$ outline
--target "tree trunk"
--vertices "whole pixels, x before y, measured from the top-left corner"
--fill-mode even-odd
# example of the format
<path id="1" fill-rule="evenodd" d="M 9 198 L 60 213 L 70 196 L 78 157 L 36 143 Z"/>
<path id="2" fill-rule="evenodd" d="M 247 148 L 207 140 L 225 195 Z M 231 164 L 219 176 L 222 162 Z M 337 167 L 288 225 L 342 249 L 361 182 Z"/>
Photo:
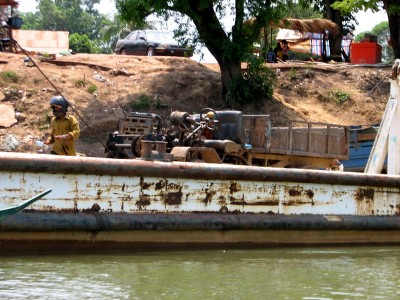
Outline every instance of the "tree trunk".
<path id="1" fill-rule="evenodd" d="M 327 8 L 326 15 L 327 19 L 331 20 L 332 21 L 338 25 L 340 29 L 340 33 L 336 35 L 329 34 L 330 58 L 336 60 L 340 60 L 341 62 L 341 48 L 342 50 L 341 42 L 342 44 L 343 19 L 341 14 L 339 10 L 335 10 L 330 6 L 337 0 L 326 0 L 326 10 Z"/>
<path id="2" fill-rule="evenodd" d="M 197 10 L 197 2 L 193 1 L 188 2 L 193 6 L 191 10 L 186 13 L 193 21 L 204 43 L 210 52 L 215 58 L 220 66 L 221 76 L 221 86 L 222 98 L 225 99 L 229 86 L 230 80 L 241 73 L 241 53 L 226 34 L 218 20 L 213 8 L 211 1 L 208 6 L 203 7 L 201 10 Z"/>
<path id="3" fill-rule="evenodd" d="M 391 45 L 393 49 L 394 56 L 395 60 L 400 58 L 400 36 L 399 38 L 400 32 L 400 16 L 394 15 L 388 15 L 388 19 L 390 34 Z"/>
<path id="4" fill-rule="evenodd" d="M 236 77 L 241 74 L 241 67 L 240 62 L 238 63 L 234 61 L 218 61 L 220 67 L 221 77 L 221 87 L 222 97 L 225 99 L 226 96 L 228 91 L 229 85 L 231 79 Z"/>

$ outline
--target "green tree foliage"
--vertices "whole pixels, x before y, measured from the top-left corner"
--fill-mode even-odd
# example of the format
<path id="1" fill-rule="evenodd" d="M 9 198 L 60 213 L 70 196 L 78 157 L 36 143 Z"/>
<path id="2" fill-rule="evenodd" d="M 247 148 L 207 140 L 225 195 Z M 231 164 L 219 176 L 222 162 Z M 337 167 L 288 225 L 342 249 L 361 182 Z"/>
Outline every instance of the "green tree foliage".
<path id="1" fill-rule="evenodd" d="M 342 39 L 342 35 L 346 35 L 350 30 L 354 30 L 354 23 L 356 21 L 350 12 L 346 12 L 336 9 L 332 4 L 337 0 L 312 0 L 315 6 L 315 9 L 321 12 L 325 18 L 330 20 L 339 26 L 341 34 L 335 35 L 329 35 L 330 54 L 332 57 L 341 58 L 342 52 L 341 54 L 342 46 L 341 48 Z M 304 0 L 302 1 L 308 1 Z"/>
<path id="2" fill-rule="evenodd" d="M 377 41 L 382 47 L 382 61 L 385 62 L 393 62 L 394 60 L 394 56 L 392 47 L 389 46 L 388 43 L 390 36 L 389 26 L 387 21 L 385 21 L 378 24 L 369 31 L 360 33 L 355 37 L 354 41 L 357 42 L 361 41 L 364 38 L 366 34 L 370 34 L 378 36 L 377 37 Z"/>
<path id="3" fill-rule="evenodd" d="M 36 12 L 32 13 L 20 14 L 24 20 L 23 29 L 58 31 L 68 31 L 71 35 L 75 34 L 86 35 L 91 43 L 91 51 L 100 52 L 98 51 L 106 52 L 110 50 L 106 47 L 109 45 L 103 43 L 100 39 L 100 30 L 111 23 L 105 15 L 101 15 L 93 6 L 101 1 L 99 0 L 37 0 L 38 6 Z"/>
<path id="4" fill-rule="evenodd" d="M 128 22 L 121 19 L 119 16 L 115 15 L 113 21 L 109 23 L 109 24 L 102 28 L 100 32 L 102 40 L 104 43 L 108 44 L 109 52 L 113 52 L 115 48 L 116 43 L 120 37 L 122 38 L 129 34 L 132 31 L 138 29 L 155 29 L 152 25 L 144 20 L 136 20 Z"/>
<path id="5" fill-rule="evenodd" d="M 258 99 L 271 98 L 273 94 L 274 87 L 277 82 L 276 72 L 269 68 L 265 67 L 264 60 L 258 58 L 250 54 L 246 60 L 248 67 L 245 73 L 233 78 L 230 82 L 229 90 L 226 98 L 228 107 L 232 107 L 236 106 L 243 107 L 250 105 L 257 109 L 261 108 L 263 106 L 263 102 Z"/>
<path id="6" fill-rule="evenodd" d="M 69 36 L 69 45 L 73 52 L 82 53 L 92 53 L 96 51 L 92 49 L 92 44 L 90 40 L 86 34 L 81 34 L 75 33 Z"/>
<path id="7" fill-rule="evenodd" d="M 256 0 L 250 1 L 238 0 L 234 2 L 226 0 L 201 0 L 197 1 L 187 0 L 177 0 L 173 1 L 163 0 L 116 0 L 116 6 L 123 19 L 127 21 L 138 20 L 142 20 L 151 14 L 155 14 L 167 18 L 174 17 L 179 23 L 184 25 L 188 23 L 184 18 L 186 17 L 192 21 L 195 27 L 201 42 L 205 44 L 220 66 L 221 73 L 222 93 L 225 98 L 232 79 L 241 75 L 241 62 L 247 54 L 252 52 L 253 45 L 259 38 L 260 30 L 272 21 L 278 19 L 279 11 L 283 6 L 285 1 L 277 0 Z M 224 28 L 222 21 L 223 17 L 230 18 L 234 21 L 232 28 Z"/>
<path id="8" fill-rule="evenodd" d="M 370 9 L 373 11 L 378 11 L 382 8 L 386 10 L 388 15 L 388 19 L 390 35 L 391 44 L 395 58 L 400 58 L 400 2 L 397 0 L 343 0 L 341 1 L 336 1 L 332 6 L 336 9 L 340 10 L 344 12 L 357 12 L 357 11 Z"/>

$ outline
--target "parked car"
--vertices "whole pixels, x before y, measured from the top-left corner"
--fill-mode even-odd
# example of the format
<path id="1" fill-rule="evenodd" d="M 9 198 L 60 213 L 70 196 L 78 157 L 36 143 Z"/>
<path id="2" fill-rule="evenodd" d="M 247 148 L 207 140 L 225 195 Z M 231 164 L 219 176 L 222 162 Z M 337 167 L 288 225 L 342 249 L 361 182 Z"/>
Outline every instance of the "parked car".
<path id="1" fill-rule="evenodd" d="M 143 55 L 152 56 L 156 55 L 175 56 L 192 56 L 192 49 L 181 47 L 177 41 L 173 39 L 173 34 L 168 31 L 146 30 L 137 30 L 131 32 L 123 39 L 118 40 L 115 50 L 115 54 L 128 55 Z"/>

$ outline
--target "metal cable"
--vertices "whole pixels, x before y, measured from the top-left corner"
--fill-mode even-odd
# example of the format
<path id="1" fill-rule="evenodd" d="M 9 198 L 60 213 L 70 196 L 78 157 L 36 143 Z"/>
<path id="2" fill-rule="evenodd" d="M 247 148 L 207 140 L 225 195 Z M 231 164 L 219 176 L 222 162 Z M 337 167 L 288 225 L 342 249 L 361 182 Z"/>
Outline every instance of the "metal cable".
<path id="1" fill-rule="evenodd" d="M 105 147 L 106 147 L 104 143 L 92 129 L 89 125 L 67 99 L 59 90 L 53 83 L 44 73 L 36 63 L 30 56 L 25 49 L 22 48 L 17 41 L 15 41 L 17 46 L 21 49 L 21 50 L 28 58 L 34 65 L 44 77 L 51 85 L 57 92 L 58 94 L 64 98 L 72 109 L 73 111 L 78 117 L 86 126 L 89 130 L 89 132 Z"/>

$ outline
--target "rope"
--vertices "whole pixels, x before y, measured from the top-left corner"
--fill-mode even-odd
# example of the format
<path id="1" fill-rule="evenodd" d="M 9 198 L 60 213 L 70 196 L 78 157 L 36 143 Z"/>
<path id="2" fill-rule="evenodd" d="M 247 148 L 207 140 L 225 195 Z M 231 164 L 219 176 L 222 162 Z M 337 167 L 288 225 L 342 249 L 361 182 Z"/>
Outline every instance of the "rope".
<path id="1" fill-rule="evenodd" d="M 78 112 L 68 100 L 63 95 L 61 92 L 45 74 L 36 63 L 25 50 L 21 47 L 17 41 L 15 41 L 17 46 L 21 49 L 21 50 L 28 58 L 34 65 L 44 77 L 51 85 L 57 92 L 59 95 L 63 97 L 72 109 L 73 111 L 87 128 L 88 128 L 90 133 L 105 147 L 106 147 L 104 143 L 92 129 L 89 125 Z"/>
<path id="2" fill-rule="evenodd" d="M 369 95 L 373 94 L 372 93 L 379 84 L 388 77 L 391 75 L 386 75 L 368 92 Z"/>

